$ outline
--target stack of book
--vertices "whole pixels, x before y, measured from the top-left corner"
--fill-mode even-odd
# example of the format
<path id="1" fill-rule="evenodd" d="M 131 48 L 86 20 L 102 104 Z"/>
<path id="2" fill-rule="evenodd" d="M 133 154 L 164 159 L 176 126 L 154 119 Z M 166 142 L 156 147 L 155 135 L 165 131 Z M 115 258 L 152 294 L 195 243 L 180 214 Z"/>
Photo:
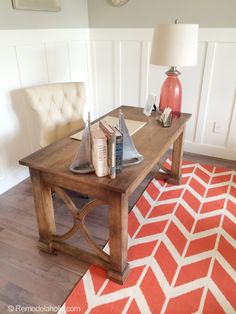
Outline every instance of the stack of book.
<path id="1" fill-rule="evenodd" d="M 117 173 L 121 172 L 122 168 L 123 156 L 123 136 L 121 132 L 115 127 L 110 126 L 105 120 L 100 120 L 98 128 L 91 131 L 92 141 L 92 160 L 96 175 L 99 177 L 109 175 L 111 179 L 115 178 Z"/>

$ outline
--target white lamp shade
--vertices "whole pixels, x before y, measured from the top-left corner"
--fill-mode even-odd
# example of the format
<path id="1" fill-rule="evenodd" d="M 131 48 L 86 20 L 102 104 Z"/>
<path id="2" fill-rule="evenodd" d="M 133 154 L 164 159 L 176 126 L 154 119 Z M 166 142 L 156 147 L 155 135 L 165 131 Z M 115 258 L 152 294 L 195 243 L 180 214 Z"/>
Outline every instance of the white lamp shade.
<path id="1" fill-rule="evenodd" d="M 151 64 L 167 66 L 189 66 L 196 65 L 197 61 L 198 35 L 198 24 L 164 24 L 162 25 L 157 25 L 154 31 L 153 38 L 151 55 L 150 62 Z"/>

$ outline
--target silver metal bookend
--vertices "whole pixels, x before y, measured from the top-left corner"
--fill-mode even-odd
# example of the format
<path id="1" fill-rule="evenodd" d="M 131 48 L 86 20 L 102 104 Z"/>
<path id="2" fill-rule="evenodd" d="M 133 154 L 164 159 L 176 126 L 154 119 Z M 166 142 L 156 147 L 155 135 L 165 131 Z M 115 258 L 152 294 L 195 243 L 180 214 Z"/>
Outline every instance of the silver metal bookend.
<path id="1" fill-rule="evenodd" d="M 72 172 L 77 173 L 82 173 L 80 174 L 93 172 L 95 171 L 92 162 L 91 141 L 90 119 L 90 113 L 88 113 L 88 118 L 83 134 L 81 142 L 79 148 L 78 153 L 77 153 L 73 162 L 70 166 L 69 168 Z"/>
<path id="2" fill-rule="evenodd" d="M 125 122 L 124 116 L 121 110 L 119 112 L 119 129 L 120 131 L 123 135 L 123 167 L 125 167 L 140 163 L 144 158 L 137 150 L 130 135 Z"/>

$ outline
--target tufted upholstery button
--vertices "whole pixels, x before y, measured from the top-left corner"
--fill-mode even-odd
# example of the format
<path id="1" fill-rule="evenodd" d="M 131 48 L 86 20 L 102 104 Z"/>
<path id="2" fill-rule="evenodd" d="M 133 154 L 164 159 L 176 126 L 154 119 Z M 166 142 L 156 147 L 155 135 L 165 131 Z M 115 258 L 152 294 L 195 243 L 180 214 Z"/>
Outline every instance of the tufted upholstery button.
<path id="1" fill-rule="evenodd" d="M 66 83 L 56 83 L 32 87 L 26 88 L 25 90 L 26 100 L 37 113 L 41 121 L 40 144 L 43 147 L 48 145 L 55 141 L 67 136 L 71 133 L 84 125 L 83 118 L 83 110 L 85 102 L 85 92 L 84 83 L 80 82 L 68 82 Z"/>

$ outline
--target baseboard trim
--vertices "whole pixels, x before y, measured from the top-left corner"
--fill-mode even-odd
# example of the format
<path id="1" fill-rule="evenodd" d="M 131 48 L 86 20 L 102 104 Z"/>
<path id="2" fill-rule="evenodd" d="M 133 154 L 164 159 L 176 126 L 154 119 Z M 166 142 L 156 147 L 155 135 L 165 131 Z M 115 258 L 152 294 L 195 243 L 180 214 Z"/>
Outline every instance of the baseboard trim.
<path id="1" fill-rule="evenodd" d="M 236 161 L 236 149 L 232 150 L 222 147 L 213 146 L 201 144 L 202 145 L 199 144 L 187 142 L 185 142 L 184 145 L 184 150 L 187 152 L 203 155 L 205 156 L 209 156 L 217 158 L 224 159 L 232 161 Z"/>
<path id="2" fill-rule="evenodd" d="M 23 167 L 18 167 L 18 168 L 11 172 L 9 172 L 8 171 L 7 176 L 3 177 L 1 181 L 0 179 L 0 195 L 2 194 L 11 188 L 24 180 L 29 177 L 29 172 L 27 168 Z"/>

